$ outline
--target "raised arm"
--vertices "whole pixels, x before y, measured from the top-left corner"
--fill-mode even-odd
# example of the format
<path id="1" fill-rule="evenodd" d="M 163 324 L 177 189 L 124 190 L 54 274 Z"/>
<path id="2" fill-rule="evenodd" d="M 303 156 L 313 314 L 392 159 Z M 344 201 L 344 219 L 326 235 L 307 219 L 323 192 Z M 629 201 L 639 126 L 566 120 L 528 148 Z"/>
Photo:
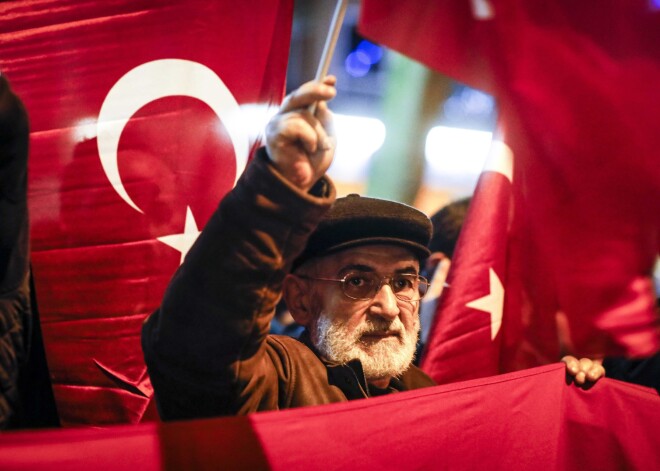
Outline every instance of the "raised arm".
<path id="1" fill-rule="evenodd" d="M 160 308 L 145 321 L 142 337 L 143 351 L 163 419 L 180 419 L 230 414 L 260 409 L 258 401 L 275 392 L 258 389 L 277 383 L 264 348 L 270 322 L 280 295 L 282 281 L 295 257 L 302 251 L 309 234 L 334 201 L 334 187 L 324 175 L 332 160 L 334 148 L 330 114 L 324 101 L 335 96 L 334 79 L 329 77 L 324 83 L 307 83 L 286 98 L 279 113 L 272 119 L 267 128 L 267 150 L 260 149 L 232 190 L 223 199 L 167 288 Z M 307 107 L 318 101 L 316 116 L 312 116 Z"/>

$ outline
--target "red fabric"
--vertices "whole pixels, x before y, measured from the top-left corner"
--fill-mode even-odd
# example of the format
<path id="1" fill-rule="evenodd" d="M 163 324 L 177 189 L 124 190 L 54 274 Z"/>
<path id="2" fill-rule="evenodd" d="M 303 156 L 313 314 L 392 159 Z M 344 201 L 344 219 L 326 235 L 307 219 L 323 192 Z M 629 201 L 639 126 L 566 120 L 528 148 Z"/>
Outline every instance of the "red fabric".
<path id="1" fill-rule="evenodd" d="M 140 469 L 144 471 L 166 469 L 204 470 L 209 469 L 270 469 L 274 470 L 341 469 L 499 469 L 589 470 L 650 469 L 660 461 L 660 436 L 656 430 L 660 415 L 660 398 L 654 390 L 605 378 L 587 391 L 566 383 L 563 363 L 528 370 L 372 399 L 231 418 L 160 424 L 117 425 L 99 429 L 72 429 L 7 433 L 0 436 L 0 467 L 3 471 L 65 469 L 72 471 L 92 468 L 100 470 Z"/>
<path id="2" fill-rule="evenodd" d="M 399 51 L 416 60 L 428 65 L 472 86 L 488 91 L 492 91 L 492 76 L 482 50 L 483 46 L 480 37 L 480 22 L 475 19 L 472 13 L 470 1 L 438 0 L 431 2 L 423 0 L 362 0 L 358 27 L 362 34 L 392 49 Z"/>
<path id="3" fill-rule="evenodd" d="M 508 359 L 509 355 L 504 353 L 502 326 L 502 317 L 506 300 L 510 301 L 513 291 L 507 281 L 515 277 L 509 275 L 507 259 L 510 224 L 512 217 L 512 192 L 511 171 L 513 159 L 508 148 L 499 142 L 493 147 L 487 168 L 481 175 L 474 193 L 462 231 L 463 236 L 458 241 L 447 281 L 448 285 L 443 292 L 437 307 L 433 325 L 424 352 L 421 365 L 440 384 L 478 377 L 494 375 L 505 369 L 501 363 Z M 507 316 L 505 325 L 512 331 L 516 316 Z M 509 296 L 505 296 L 505 284 Z"/>
<path id="4" fill-rule="evenodd" d="M 647 0 L 526 2 L 521 0 L 426 1 L 422 0 L 393 1 L 367 0 L 362 3 L 360 30 L 365 36 L 392 47 L 458 79 L 493 93 L 497 97 L 500 118 L 506 128 L 506 141 L 515 156 L 513 179 L 513 213 L 508 242 L 499 249 L 506 253 L 506 273 L 501 275 L 505 290 L 504 323 L 496 342 L 506 349 L 499 358 L 499 371 L 508 371 L 558 360 L 560 333 L 569 351 L 578 356 L 622 355 L 646 357 L 660 350 L 660 326 L 650 274 L 658 253 L 660 237 L 660 167 L 658 163 L 660 99 L 660 10 Z M 431 374 L 444 359 L 444 354 L 425 364 Z M 482 266 L 472 265 L 483 281 L 487 278 L 487 258 Z M 454 366 L 482 374 L 484 370 L 469 362 Z M 454 348 L 464 351 L 463 340 L 475 340 L 473 335 L 454 339 Z M 487 224 L 471 223 L 485 233 L 491 229 Z M 461 313 L 474 317 L 476 311 L 463 308 Z M 558 333 L 556 317 L 563 329 Z"/>
<path id="5" fill-rule="evenodd" d="M 200 230 L 224 194 L 232 187 L 257 139 L 231 127 L 239 122 L 228 95 L 239 104 L 277 105 L 283 97 L 293 8 L 293 1 L 207 1 L 201 0 L 157 2 L 140 0 L 82 1 L 45 0 L 40 2 L 10 1 L 0 2 L 0 42 L 4 45 L 0 65 L 25 103 L 31 120 L 30 203 L 34 275 L 45 346 L 60 418 L 64 425 L 136 422 L 142 419 L 152 394 L 140 347 L 140 330 L 143 318 L 157 307 L 168 280 L 179 265 L 182 253 L 156 238 L 183 233 L 190 212 Z M 118 179 L 112 171 L 112 146 L 98 137 L 121 121 L 124 113 L 127 120 L 115 149 Z M 218 98 L 223 83 L 230 92 Z M 210 78 L 211 82 L 198 82 L 198 77 Z"/>

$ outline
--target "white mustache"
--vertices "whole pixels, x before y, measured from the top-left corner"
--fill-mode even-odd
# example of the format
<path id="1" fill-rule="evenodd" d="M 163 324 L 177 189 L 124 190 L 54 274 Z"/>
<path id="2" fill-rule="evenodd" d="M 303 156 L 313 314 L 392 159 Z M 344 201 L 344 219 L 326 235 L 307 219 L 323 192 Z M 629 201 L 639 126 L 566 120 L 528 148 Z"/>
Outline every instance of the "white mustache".
<path id="1" fill-rule="evenodd" d="M 363 323 L 356 332 L 356 337 L 359 338 L 366 334 L 383 334 L 402 336 L 404 330 L 402 322 L 398 318 L 394 321 L 376 320 L 368 320 Z"/>

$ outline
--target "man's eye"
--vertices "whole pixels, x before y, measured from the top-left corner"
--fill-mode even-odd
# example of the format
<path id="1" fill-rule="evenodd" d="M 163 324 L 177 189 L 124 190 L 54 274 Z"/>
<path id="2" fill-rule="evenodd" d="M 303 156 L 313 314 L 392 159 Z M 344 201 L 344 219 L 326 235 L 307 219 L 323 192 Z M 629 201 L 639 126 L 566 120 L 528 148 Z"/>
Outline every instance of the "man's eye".
<path id="1" fill-rule="evenodd" d="M 359 275 L 348 275 L 350 276 L 346 277 L 346 281 L 349 285 L 358 287 L 363 285 L 367 282 L 366 281 L 364 277 Z"/>
<path id="2" fill-rule="evenodd" d="M 409 289 L 413 287 L 413 281 L 411 277 L 396 277 L 393 281 L 393 282 L 395 289 L 400 290 Z"/>

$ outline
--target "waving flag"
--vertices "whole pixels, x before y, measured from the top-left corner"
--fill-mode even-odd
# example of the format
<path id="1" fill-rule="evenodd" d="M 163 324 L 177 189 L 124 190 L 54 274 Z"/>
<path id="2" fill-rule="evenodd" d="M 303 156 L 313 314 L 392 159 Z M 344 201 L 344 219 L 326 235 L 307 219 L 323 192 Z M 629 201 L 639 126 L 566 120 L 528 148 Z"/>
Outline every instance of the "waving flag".
<path id="1" fill-rule="evenodd" d="M 422 367 L 427 371 L 432 371 L 434 378 L 443 383 L 458 381 L 467 378 L 490 376 L 499 373 L 502 348 L 502 324 L 508 268 L 507 259 L 510 224 L 512 216 L 512 179 L 513 157 L 509 148 L 502 141 L 494 141 L 489 158 L 477 184 L 464 225 L 461 232 L 466 234 L 459 239 L 448 277 L 448 287 L 443 291 L 424 353 Z"/>
<path id="2" fill-rule="evenodd" d="M 0 2 L 0 40 L 4 46 L 0 65 L 25 103 L 31 120 L 30 203 L 34 273 L 45 346 L 61 423 L 66 424 L 136 422 L 142 419 L 153 395 L 139 345 L 142 319 L 157 307 L 167 282 L 223 195 L 232 187 L 258 141 L 259 121 L 246 116 L 247 111 L 279 104 L 283 96 L 293 8 L 293 1 L 171 1 L 117 0 L 104 2 L 42 0 Z"/>
<path id="3" fill-rule="evenodd" d="M 477 370 L 459 374 L 464 378 L 556 361 L 561 350 L 581 356 L 621 355 L 644 358 L 660 350 L 660 327 L 650 275 L 660 246 L 660 135 L 657 131 L 660 110 L 660 7 L 646 0 L 526 2 L 521 0 L 424 1 L 364 0 L 359 26 L 362 34 L 471 85 L 496 95 L 501 120 L 506 128 L 506 142 L 515 159 L 511 188 L 512 212 L 506 242 L 500 248 L 500 257 L 505 257 L 503 274 L 489 260 L 465 262 L 474 246 L 461 240 L 461 270 L 476 270 L 479 285 L 468 283 L 450 287 L 447 296 L 462 296 L 460 309 L 440 311 L 432 335 L 448 329 L 432 344 L 443 344 L 441 352 L 428 351 L 423 365 L 441 383 L 448 367 L 439 363 L 458 358 L 483 339 L 500 352 L 498 360 L 486 359 L 483 368 L 459 362 L 453 367 Z M 494 339 L 484 334 L 475 341 L 476 334 L 495 324 L 481 320 L 473 334 L 456 328 L 451 339 L 451 315 L 466 323 L 492 308 L 493 271 L 503 285 L 502 324 Z M 477 226 L 482 236 L 463 231 L 460 237 L 483 237 L 494 226 L 470 220 L 471 232 Z M 504 203 L 492 200 L 493 212 Z M 460 289 L 470 289 L 470 295 L 455 292 Z M 451 274 L 457 284 L 463 275 Z M 474 211 L 467 217 L 475 219 L 480 211 Z M 441 306 L 455 302 L 447 298 Z M 451 270 L 458 271 L 458 260 Z"/>

